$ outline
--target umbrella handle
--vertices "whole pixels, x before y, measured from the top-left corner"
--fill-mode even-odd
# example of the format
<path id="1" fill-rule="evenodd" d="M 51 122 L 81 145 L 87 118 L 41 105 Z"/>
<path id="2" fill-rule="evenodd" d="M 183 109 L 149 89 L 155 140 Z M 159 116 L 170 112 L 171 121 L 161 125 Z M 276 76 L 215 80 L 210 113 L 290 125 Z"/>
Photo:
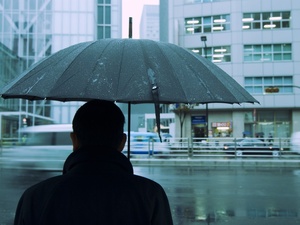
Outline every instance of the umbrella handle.
<path id="1" fill-rule="evenodd" d="M 159 94 L 158 90 L 159 88 L 156 83 L 156 79 L 154 71 L 150 68 L 149 68 L 147 72 L 148 72 L 148 76 L 150 81 L 152 85 L 152 97 L 154 102 L 155 110 L 156 120 L 157 130 L 160 141 L 161 143 L 162 141 L 162 140 L 160 132 L 160 119 L 159 102 Z"/>
<path id="2" fill-rule="evenodd" d="M 130 147 L 131 137 L 131 104 L 132 103 L 128 102 L 128 129 L 127 144 L 127 156 L 130 161 L 130 156 L 131 154 L 130 149 L 131 151 Z"/>

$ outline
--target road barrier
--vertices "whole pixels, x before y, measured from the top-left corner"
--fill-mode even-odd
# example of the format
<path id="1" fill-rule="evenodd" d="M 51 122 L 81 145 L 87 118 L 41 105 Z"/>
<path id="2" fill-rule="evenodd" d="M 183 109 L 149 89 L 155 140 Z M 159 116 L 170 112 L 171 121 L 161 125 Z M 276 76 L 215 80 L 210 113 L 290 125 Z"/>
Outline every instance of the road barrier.
<path id="1" fill-rule="evenodd" d="M 291 151 L 290 138 L 272 138 L 271 140 L 265 139 L 263 140 L 255 138 L 231 138 L 227 137 L 225 138 L 170 138 L 166 139 L 167 144 L 163 151 L 155 151 L 155 149 L 160 149 L 160 143 L 154 142 L 147 144 L 149 147 L 147 157 L 158 157 L 181 158 L 217 158 L 221 158 L 228 157 L 226 158 L 248 157 L 265 157 L 288 158 L 300 158 L 300 148 L 299 152 Z"/>
<path id="2" fill-rule="evenodd" d="M 207 139 L 171 138 L 162 143 L 155 141 L 132 143 L 131 148 L 132 149 L 131 160 L 134 166 L 232 166 L 255 167 L 295 167 L 299 168 L 300 164 L 300 154 L 291 150 L 290 142 L 289 138 L 274 138 L 273 142 L 264 141 L 263 146 L 268 147 L 276 148 L 276 151 L 246 149 L 240 150 L 239 147 L 240 138 L 211 138 Z M 65 160 L 72 151 L 72 146 L 39 146 L 17 145 L 4 145 L 0 152 L 0 168 L 18 168 L 27 169 L 50 170 L 60 171 L 63 166 Z M 230 144 L 234 147 L 228 148 L 224 148 Z M 249 138 L 246 140 L 257 140 Z"/>

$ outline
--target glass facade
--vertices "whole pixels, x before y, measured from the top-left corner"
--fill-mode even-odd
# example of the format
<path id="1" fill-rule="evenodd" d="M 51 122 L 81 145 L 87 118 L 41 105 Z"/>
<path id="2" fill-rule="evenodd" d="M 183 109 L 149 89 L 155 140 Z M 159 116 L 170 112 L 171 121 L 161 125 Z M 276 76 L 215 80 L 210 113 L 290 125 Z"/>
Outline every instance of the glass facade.
<path id="1" fill-rule="evenodd" d="M 0 0 L 0 56 L 3 63 L 0 65 L 0 87 L 2 87 L 27 68 L 34 63 L 49 55 L 69 46 L 81 42 L 95 40 L 97 36 L 96 32 L 97 18 L 106 25 L 111 25 L 111 0 L 98 1 L 94 0 L 30 0 Z M 75 111 L 81 103 L 74 102 L 64 103 L 45 101 L 36 101 L 32 102 L 17 99 L 4 101 L 0 99 L 1 114 L 0 119 L 2 124 L 1 137 L 12 136 L 19 127 L 24 126 L 52 123 L 70 123 Z M 104 7 L 101 16 L 97 16 L 97 4 Z M 110 37 L 110 28 L 106 26 L 105 33 L 105 37 Z M 114 1 L 115 6 L 120 1 Z M 6 116 L 10 111 L 12 116 Z M 118 7 L 115 12 L 120 12 Z M 19 114 L 13 114 L 15 112 Z"/>
<path id="2" fill-rule="evenodd" d="M 84 1 L 78 0 L 66 0 L 62 1 L 56 0 L 52 0 L 52 39 L 52 53 L 56 52 L 71 45 L 76 44 L 82 42 L 95 40 L 95 0 L 88 0 Z"/>
<path id="3" fill-rule="evenodd" d="M 33 63 L 50 54 L 51 54 L 51 23 L 52 19 L 51 14 L 51 2 L 46 3 L 45 1 L 21 1 L 17 0 L 11 1 L 6 1 L 2 0 L 0 3 L 1 8 L 0 13 L 0 30 L 1 34 L 0 39 L 1 43 L 6 47 L 11 50 L 13 55 L 16 56 L 25 61 L 25 67 L 27 67 Z"/>
<path id="4" fill-rule="evenodd" d="M 1 67 L 1 88 L 32 64 L 51 54 L 52 49 L 51 46 L 52 41 L 51 36 L 51 28 L 52 16 L 51 18 L 52 6 L 51 1 L 33 0 L 29 1 L 21 0 L 14 0 L 10 1 L 0 0 L 0 32 L 1 58 L 3 63 Z M 19 127 L 33 124 L 46 123 L 50 121 L 49 101 L 30 103 L 28 101 L 16 99 L 3 101 L 1 98 L 1 103 L 2 111 L 10 111 L 19 113 L 19 115 L 15 114 L 9 116 L 4 113 L 0 119 L 2 124 L 1 137 L 12 136 Z M 27 122 L 20 122 L 23 120 Z"/>

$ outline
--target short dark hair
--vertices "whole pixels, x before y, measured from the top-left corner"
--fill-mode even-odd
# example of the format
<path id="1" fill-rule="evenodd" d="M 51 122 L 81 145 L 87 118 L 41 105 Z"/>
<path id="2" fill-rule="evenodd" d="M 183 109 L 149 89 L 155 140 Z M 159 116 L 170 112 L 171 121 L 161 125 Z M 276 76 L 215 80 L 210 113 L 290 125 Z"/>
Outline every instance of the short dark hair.
<path id="1" fill-rule="evenodd" d="M 108 147 L 117 148 L 121 142 L 124 129 L 125 118 L 122 112 L 118 106 L 113 102 L 101 100 L 91 100 L 80 107 L 75 114 L 72 124 L 74 133 L 76 134 L 81 146 L 99 146 L 99 145 Z"/>

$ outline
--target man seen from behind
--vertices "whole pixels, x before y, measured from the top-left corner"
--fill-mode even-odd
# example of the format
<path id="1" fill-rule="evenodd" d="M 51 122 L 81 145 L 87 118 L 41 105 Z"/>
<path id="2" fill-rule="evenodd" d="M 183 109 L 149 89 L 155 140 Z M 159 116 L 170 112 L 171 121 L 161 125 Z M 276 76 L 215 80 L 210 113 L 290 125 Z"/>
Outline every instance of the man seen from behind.
<path id="1" fill-rule="evenodd" d="M 125 120 L 123 113 L 113 102 L 98 100 L 92 100 L 80 107 L 73 118 L 73 131 L 70 136 L 73 144 L 73 151 L 68 157 L 65 162 L 62 175 L 50 178 L 35 185 L 26 190 L 20 200 L 17 208 L 14 225 L 114 225 L 173 225 L 168 199 L 162 187 L 156 182 L 140 176 L 134 175 L 132 166 L 129 160 L 121 152 L 126 144 L 126 135 L 123 131 Z"/>

